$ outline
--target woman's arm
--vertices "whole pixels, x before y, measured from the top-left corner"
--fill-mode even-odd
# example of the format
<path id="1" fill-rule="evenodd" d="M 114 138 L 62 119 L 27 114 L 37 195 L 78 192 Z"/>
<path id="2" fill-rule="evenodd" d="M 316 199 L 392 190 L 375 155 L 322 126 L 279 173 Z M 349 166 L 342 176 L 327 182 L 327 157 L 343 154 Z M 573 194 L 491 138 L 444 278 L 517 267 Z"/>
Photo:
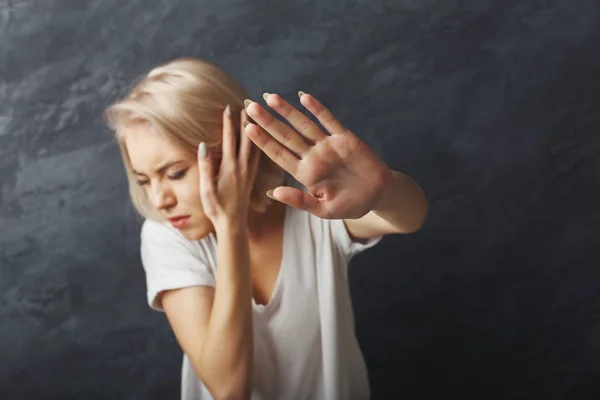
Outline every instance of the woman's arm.
<path id="1" fill-rule="evenodd" d="M 174 333 L 180 345 L 191 361 L 198 375 L 215 399 L 249 399 L 252 388 L 253 344 L 252 313 L 252 289 L 250 276 L 248 234 L 247 227 L 229 225 L 220 227 L 216 231 L 218 239 L 218 277 L 215 288 L 197 286 L 164 292 L 162 296 L 162 304 Z"/>

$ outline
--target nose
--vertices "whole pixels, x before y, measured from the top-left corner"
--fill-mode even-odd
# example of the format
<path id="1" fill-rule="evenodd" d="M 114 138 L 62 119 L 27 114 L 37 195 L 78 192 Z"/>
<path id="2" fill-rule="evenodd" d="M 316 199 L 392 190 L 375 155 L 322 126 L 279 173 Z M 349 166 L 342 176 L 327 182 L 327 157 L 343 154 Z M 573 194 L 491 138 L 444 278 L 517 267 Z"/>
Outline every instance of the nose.
<path id="1" fill-rule="evenodd" d="M 152 201 L 155 207 L 160 211 L 171 208 L 175 205 L 176 201 L 175 197 L 172 192 L 167 186 L 163 184 L 158 183 L 152 187 Z"/>

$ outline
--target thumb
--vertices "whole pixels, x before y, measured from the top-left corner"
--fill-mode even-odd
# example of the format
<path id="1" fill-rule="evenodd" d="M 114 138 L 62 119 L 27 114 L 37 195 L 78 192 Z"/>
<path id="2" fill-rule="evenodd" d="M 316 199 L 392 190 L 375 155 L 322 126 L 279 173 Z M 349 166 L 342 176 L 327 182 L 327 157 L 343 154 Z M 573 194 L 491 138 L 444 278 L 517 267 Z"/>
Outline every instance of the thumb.
<path id="1" fill-rule="evenodd" d="M 319 200 L 313 196 L 301 190 L 295 188 L 280 186 L 275 189 L 267 191 L 267 195 L 271 198 L 295 208 L 303 210 L 320 217 L 322 217 L 323 211 L 323 207 Z"/>

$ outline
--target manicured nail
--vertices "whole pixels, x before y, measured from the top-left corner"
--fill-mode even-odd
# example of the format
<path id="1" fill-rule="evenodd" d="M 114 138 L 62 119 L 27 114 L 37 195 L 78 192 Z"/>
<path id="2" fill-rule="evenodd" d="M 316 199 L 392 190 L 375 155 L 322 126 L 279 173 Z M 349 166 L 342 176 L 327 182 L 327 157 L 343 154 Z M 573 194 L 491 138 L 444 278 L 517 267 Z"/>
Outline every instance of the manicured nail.
<path id="1" fill-rule="evenodd" d="M 229 104 L 228 104 L 225 110 L 227 116 L 230 117 L 231 117 L 231 108 Z"/>
<path id="2" fill-rule="evenodd" d="M 273 197 L 273 195 L 274 189 L 270 189 L 272 190 L 268 190 L 266 193 L 268 197 L 274 200 L 278 200 L 277 199 Z"/>
<path id="3" fill-rule="evenodd" d="M 244 101 L 244 106 L 247 107 L 252 103 L 252 101 L 248 99 L 247 99 L 245 100 Z"/>
<path id="4" fill-rule="evenodd" d="M 201 159 L 205 159 L 206 158 L 208 154 L 208 150 L 206 144 L 203 142 L 201 142 L 199 146 L 199 155 Z"/>
<path id="5" fill-rule="evenodd" d="M 305 93 L 306 92 L 300 91 L 298 93 L 299 98 L 301 98 Z"/>
<path id="6" fill-rule="evenodd" d="M 265 92 L 263 95 L 263 98 L 266 102 L 267 100 L 267 99 L 270 94 L 270 93 Z"/>

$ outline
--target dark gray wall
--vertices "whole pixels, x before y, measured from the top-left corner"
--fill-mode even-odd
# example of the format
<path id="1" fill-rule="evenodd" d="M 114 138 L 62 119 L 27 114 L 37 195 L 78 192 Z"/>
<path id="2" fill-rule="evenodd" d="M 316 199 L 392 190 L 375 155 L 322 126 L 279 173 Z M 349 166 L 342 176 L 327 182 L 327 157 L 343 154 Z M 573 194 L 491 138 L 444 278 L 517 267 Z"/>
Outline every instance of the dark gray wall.
<path id="1" fill-rule="evenodd" d="M 258 100 L 262 91 L 277 92 L 294 101 L 297 89 L 315 94 L 395 168 L 411 174 L 425 187 L 431 202 L 431 216 L 424 229 L 415 235 L 387 237 L 377 249 L 361 255 L 350 266 L 359 337 L 369 368 L 375 398 L 597 398 L 600 394 L 600 248 L 599 243 L 600 165 L 600 4 L 595 0 L 516 1 L 512 0 L 334 1 L 234 1 L 0 0 L 0 399 L 177 399 L 181 354 L 163 316 L 146 308 L 144 277 L 139 258 L 139 222 L 128 202 L 126 183 L 119 154 L 100 116 L 105 106 L 125 91 L 132 80 L 158 63 L 183 55 L 206 57 L 235 75 Z"/>

